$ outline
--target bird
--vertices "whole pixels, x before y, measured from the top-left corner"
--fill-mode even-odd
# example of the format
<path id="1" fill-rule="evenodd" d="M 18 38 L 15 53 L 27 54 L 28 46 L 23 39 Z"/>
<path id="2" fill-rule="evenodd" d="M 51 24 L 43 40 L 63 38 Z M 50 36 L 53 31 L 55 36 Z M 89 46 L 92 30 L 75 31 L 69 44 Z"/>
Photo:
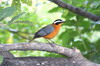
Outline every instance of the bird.
<path id="1" fill-rule="evenodd" d="M 55 19 L 57 20 L 53 21 L 53 23 L 46 26 L 42 28 L 35 33 L 33 38 L 31 38 L 33 39 L 29 41 L 29 43 L 35 39 L 38 38 L 42 37 L 46 39 L 48 39 L 46 40 L 50 43 L 49 41 L 52 41 L 54 43 L 51 39 L 55 37 L 58 33 L 60 29 L 61 25 L 66 21 L 64 21 L 60 19 Z"/>

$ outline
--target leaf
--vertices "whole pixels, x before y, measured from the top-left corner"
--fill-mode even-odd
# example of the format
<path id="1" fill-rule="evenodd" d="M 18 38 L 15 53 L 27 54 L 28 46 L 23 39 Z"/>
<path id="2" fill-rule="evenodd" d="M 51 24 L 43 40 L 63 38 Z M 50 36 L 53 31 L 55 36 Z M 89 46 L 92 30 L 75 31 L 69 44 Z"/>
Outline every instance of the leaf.
<path id="1" fill-rule="evenodd" d="M 96 24 L 94 28 L 94 30 L 99 31 L 100 31 L 100 24 Z"/>
<path id="2" fill-rule="evenodd" d="M 7 39 L 6 43 L 11 44 L 13 43 L 13 33 L 10 33 L 9 37 Z"/>
<path id="3" fill-rule="evenodd" d="M 62 0 L 65 2 L 69 4 L 72 4 L 72 0 Z"/>
<path id="4" fill-rule="evenodd" d="M 70 48 L 70 42 L 71 42 L 75 39 L 73 38 L 79 34 L 78 31 L 76 31 L 72 29 L 68 29 L 60 35 L 61 36 L 58 38 L 63 40 L 63 44 L 62 42 L 63 46 L 67 46 L 68 47 L 69 46 Z"/>
<path id="5" fill-rule="evenodd" d="M 76 16 L 77 15 L 71 12 L 68 12 L 66 16 L 64 16 L 62 17 L 68 20 L 72 20 L 70 19 Z M 64 14 L 64 13 L 63 12 L 63 14 Z"/>
<path id="6" fill-rule="evenodd" d="M 12 6 L 16 7 L 17 13 L 16 11 L 17 15 L 20 11 L 21 13 L 21 4 L 20 0 L 13 0 L 11 6 Z"/>
<path id="7" fill-rule="evenodd" d="M 91 28 L 93 28 L 96 24 L 100 24 L 100 21 L 95 21 L 97 22 L 91 21 L 92 25 L 91 23 Z"/>
<path id="8" fill-rule="evenodd" d="M 75 1 L 77 0 L 72 0 L 72 5 L 74 5 L 76 7 L 83 7 L 84 3 L 86 0 L 81 0 Z"/>
<path id="9" fill-rule="evenodd" d="M 28 6 L 32 6 L 32 0 L 21 0 L 21 2 L 27 4 Z"/>
<path id="10" fill-rule="evenodd" d="M 100 40 L 99 38 L 95 44 L 97 51 L 99 51 L 100 53 Z"/>
<path id="11" fill-rule="evenodd" d="M 3 56 L 0 55 L 0 66 L 2 64 L 3 60 Z"/>
<path id="12" fill-rule="evenodd" d="M 82 52 L 86 51 L 84 45 L 84 44 L 82 40 L 76 40 L 78 41 L 74 41 L 72 45 L 72 47 L 76 47 L 80 49 Z"/>
<path id="13" fill-rule="evenodd" d="M 74 25 L 75 26 L 76 25 L 76 21 L 74 20 L 67 20 L 66 23 L 65 23 L 62 25 L 69 26 L 73 26 Z"/>
<path id="14" fill-rule="evenodd" d="M 64 10 L 62 16 L 64 18 L 66 18 L 69 12 L 68 10 Z"/>
<path id="15" fill-rule="evenodd" d="M 16 21 L 12 23 L 15 24 L 20 24 L 18 23 L 23 24 L 30 24 L 28 25 L 33 26 L 33 23 L 29 21 Z"/>
<path id="16" fill-rule="evenodd" d="M 62 11 L 62 8 L 58 7 L 55 7 L 47 12 L 51 13 L 61 11 Z"/>
<path id="17" fill-rule="evenodd" d="M 12 16 L 16 9 L 14 8 L 16 7 L 6 7 L 8 8 L 4 8 L 0 13 L 0 21 L 6 18 L 7 17 L 11 16 L 11 14 Z"/>
<path id="18" fill-rule="evenodd" d="M 22 15 L 26 13 L 24 12 L 21 13 L 11 19 L 11 20 L 7 23 L 12 24 L 12 22 L 16 20 L 22 16 Z"/>

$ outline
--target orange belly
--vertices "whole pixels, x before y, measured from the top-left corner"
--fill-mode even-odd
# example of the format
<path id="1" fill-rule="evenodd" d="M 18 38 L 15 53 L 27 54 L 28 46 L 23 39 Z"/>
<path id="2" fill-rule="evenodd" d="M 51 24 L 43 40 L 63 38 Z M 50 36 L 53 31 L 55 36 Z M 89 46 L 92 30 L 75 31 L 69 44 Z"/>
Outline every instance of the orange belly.
<path id="1" fill-rule="evenodd" d="M 44 37 L 44 38 L 49 39 L 53 38 L 54 37 L 58 34 L 58 33 L 59 32 L 54 30 L 53 32 L 45 36 Z"/>
<path id="2" fill-rule="evenodd" d="M 51 33 L 45 36 L 44 37 L 44 38 L 49 39 L 51 39 L 57 35 L 60 29 L 60 26 L 57 26 L 53 25 L 54 27 L 54 31 Z"/>

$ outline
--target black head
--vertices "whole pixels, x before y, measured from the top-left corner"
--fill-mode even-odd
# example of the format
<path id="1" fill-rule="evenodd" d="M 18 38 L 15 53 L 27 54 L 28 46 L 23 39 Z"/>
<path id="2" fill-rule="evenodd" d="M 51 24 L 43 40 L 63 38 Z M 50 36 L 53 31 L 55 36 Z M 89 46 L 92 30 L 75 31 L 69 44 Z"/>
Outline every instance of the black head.
<path id="1" fill-rule="evenodd" d="M 54 21 L 53 24 L 60 25 L 58 24 L 64 23 L 64 21 L 60 19 L 58 19 Z"/>

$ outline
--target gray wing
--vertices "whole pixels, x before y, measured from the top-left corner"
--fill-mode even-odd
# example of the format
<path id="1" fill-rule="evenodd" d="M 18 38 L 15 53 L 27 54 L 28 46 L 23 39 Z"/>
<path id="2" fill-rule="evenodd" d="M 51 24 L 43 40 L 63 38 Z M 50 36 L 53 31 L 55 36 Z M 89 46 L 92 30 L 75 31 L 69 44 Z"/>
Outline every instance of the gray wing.
<path id="1" fill-rule="evenodd" d="M 48 25 L 44 27 L 37 32 L 35 34 L 34 38 L 42 37 L 47 35 L 54 31 L 54 27 L 50 24 L 51 25 Z"/>

